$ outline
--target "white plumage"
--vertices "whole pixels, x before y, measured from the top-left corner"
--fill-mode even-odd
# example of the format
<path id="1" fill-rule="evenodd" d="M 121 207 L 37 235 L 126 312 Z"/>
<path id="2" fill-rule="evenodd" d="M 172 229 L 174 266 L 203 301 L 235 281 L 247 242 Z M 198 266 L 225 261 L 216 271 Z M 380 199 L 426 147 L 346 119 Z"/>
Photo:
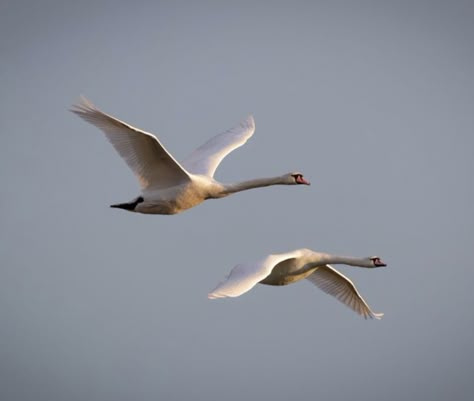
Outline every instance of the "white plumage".
<path id="1" fill-rule="evenodd" d="M 254 263 L 240 264 L 234 267 L 226 278 L 212 291 L 208 294 L 208 298 L 212 299 L 228 297 L 237 297 L 248 291 L 258 283 L 277 286 L 289 284 L 306 278 L 327 294 L 331 295 L 362 316 L 378 319 L 382 317 L 384 313 L 374 313 L 367 304 L 351 281 L 332 267 L 329 263 L 340 264 L 370 268 L 386 266 L 378 257 L 359 258 L 339 256 L 316 252 L 306 249 L 301 249 L 286 253 L 270 255 Z"/>
<path id="2" fill-rule="evenodd" d="M 137 177 L 143 193 L 133 201 L 111 206 L 135 212 L 154 214 L 175 214 L 199 204 L 208 198 L 220 198 L 239 191 L 272 185 L 309 184 L 299 172 L 285 174 L 281 176 L 251 180 L 233 184 L 224 184 L 214 180 L 213 176 L 220 162 L 231 152 L 245 143 L 255 132 L 255 124 L 252 116 L 248 117 L 237 126 L 212 138 L 193 152 L 180 164 L 165 148 L 155 136 L 132 126 L 101 111 L 85 98 L 81 98 L 81 102 L 74 106 L 71 110 L 85 120 L 96 126 L 104 132 L 107 138 Z"/>

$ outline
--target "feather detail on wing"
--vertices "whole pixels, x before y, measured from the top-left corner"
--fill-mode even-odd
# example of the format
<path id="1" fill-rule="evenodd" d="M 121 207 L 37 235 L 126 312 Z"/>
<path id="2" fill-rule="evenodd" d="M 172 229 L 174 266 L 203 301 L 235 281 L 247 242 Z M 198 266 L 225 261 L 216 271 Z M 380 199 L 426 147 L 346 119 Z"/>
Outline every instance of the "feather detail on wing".
<path id="1" fill-rule="evenodd" d="M 215 136 L 191 153 L 182 163 L 185 169 L 191 173 L 205 175 L 213 177 L 218 166 L 225 157 L 234 150 L 244 144 L 253 134 L 255 130 L 255 124 L 252 116 L 249 116 L 236 127 L 235 127 Z"/>
<path id="2" fill-rule="evenodd" d="M 319 267 L 310 275 L 306 278 L 323 291 L 328 294 L 333 296 L 360 315 L 367 319 L 368 317 L 377 319 L 381 319 L 384 313 L 374 313 L 359 293 L 353 283 L 346 277 L 329 265 L 324 265 Z"/>
<path id="3" fill-rule="evenodd" d="M 138 129 L 103 112 L 98 109 L 89 101 L 85 98 L 81 96 L 81 101 L 72 107 L 71 111 L 103 131 L 107 138 L 137 177 L 143 190 L 149 190 L 165 188 L 183 183 L 190 180 L 188 173 L 165 149 L 154 135 Z"/>

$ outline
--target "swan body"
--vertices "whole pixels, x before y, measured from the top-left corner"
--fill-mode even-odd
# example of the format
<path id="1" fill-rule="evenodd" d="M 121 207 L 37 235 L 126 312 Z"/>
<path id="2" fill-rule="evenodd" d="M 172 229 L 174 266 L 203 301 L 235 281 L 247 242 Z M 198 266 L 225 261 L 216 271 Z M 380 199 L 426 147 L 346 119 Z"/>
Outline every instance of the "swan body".
<path id="1" fill-rule="evenodd" d="M 306 278 L 315 285 L 325 292 L 333 296 L 350 308 L 365 318 L 371 318 L 380 319 L 384 313 L 374 313 L 359 293 L 353 283 L 346 277 L 333 268 L 330 264 L 343 264 L 361 267 L 372 268 L 386 266 L 377 256 L 362 258 L 346 257 L 317 252 L 307 249 L 300 249 L 291 252 L 269 255 L 253 263 L 241 264 L 234 267 L 226 278 L 212 291 L 208 294 L 208 298 L 212 299 L 228 297 L 237 297 L 248 291 L 258 283 L 276 286 L 286 285 Z"/>
<path id="2" fill-rule="evenodd" d="M 193 152 L 179 164 L 154 135 L 136 128 L 101 111 L 85 98 L 81 98 L 80 102 L 70 110 L 77 115 L 101 129 L 108 139 L 136 176 L 140 184 L 142 192 L 140 196 L 129 202 L 111 205 L 111 207 L 147 214 L 175 214 L 198 205 L 207 199 L 218 199 L 243 190 L 274 185 L 286 185 L 311 184 L 298 172 L 293 172 L 281 176 L 251 180 L 232 184 L 220 183 L 213 178 L 218 165 L 230 152 L 241 146 L 253 135 L 255 128 L 253 117 L 249 116 L 237 126 L 212 138 Z"/>

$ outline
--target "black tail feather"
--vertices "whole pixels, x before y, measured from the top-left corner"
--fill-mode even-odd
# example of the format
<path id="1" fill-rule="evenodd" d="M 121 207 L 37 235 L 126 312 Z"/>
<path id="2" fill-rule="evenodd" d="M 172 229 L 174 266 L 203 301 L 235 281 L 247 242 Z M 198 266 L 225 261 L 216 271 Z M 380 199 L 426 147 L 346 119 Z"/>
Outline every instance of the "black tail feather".
<path id="1" fill-rule="evenodd" d="M 144 201 L 143 197 L 139 196 L 135 201 L 127 203 L 122 203 L 118 204 L 110 205 L 111 208 L 118 208 L 130 211 L 134 211 L 136 207 L 138 204 L 143 202 Z"/>

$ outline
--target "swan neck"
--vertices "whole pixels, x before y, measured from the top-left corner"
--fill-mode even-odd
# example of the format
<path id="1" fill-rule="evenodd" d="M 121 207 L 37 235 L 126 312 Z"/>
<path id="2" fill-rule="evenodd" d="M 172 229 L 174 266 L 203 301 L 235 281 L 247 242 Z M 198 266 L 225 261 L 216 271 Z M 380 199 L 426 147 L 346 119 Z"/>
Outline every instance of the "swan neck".
<path id="1" fill-rule="evenodd" d="M 286 183 L 282 179 L 282 177 L 271 177 L 269 178 L 261 178 L 250 180 L 240 182 L 231 184 L 224 184 L 222 194 L 224 196 L 234 193 L 246 190 L 274 185 L 282 185 Z"/>
<path id="2" fill-rule="evenodd" d="M 366 260 L 356 257 L 342 256 L 338 255 L 324 254 L 319 254 L 317 258 L 318 259 L 317 264 L 321 264 L 321 262 L 325 264 L 343 264 L 353 266 L 364 267 L 368 267 Z"/>

